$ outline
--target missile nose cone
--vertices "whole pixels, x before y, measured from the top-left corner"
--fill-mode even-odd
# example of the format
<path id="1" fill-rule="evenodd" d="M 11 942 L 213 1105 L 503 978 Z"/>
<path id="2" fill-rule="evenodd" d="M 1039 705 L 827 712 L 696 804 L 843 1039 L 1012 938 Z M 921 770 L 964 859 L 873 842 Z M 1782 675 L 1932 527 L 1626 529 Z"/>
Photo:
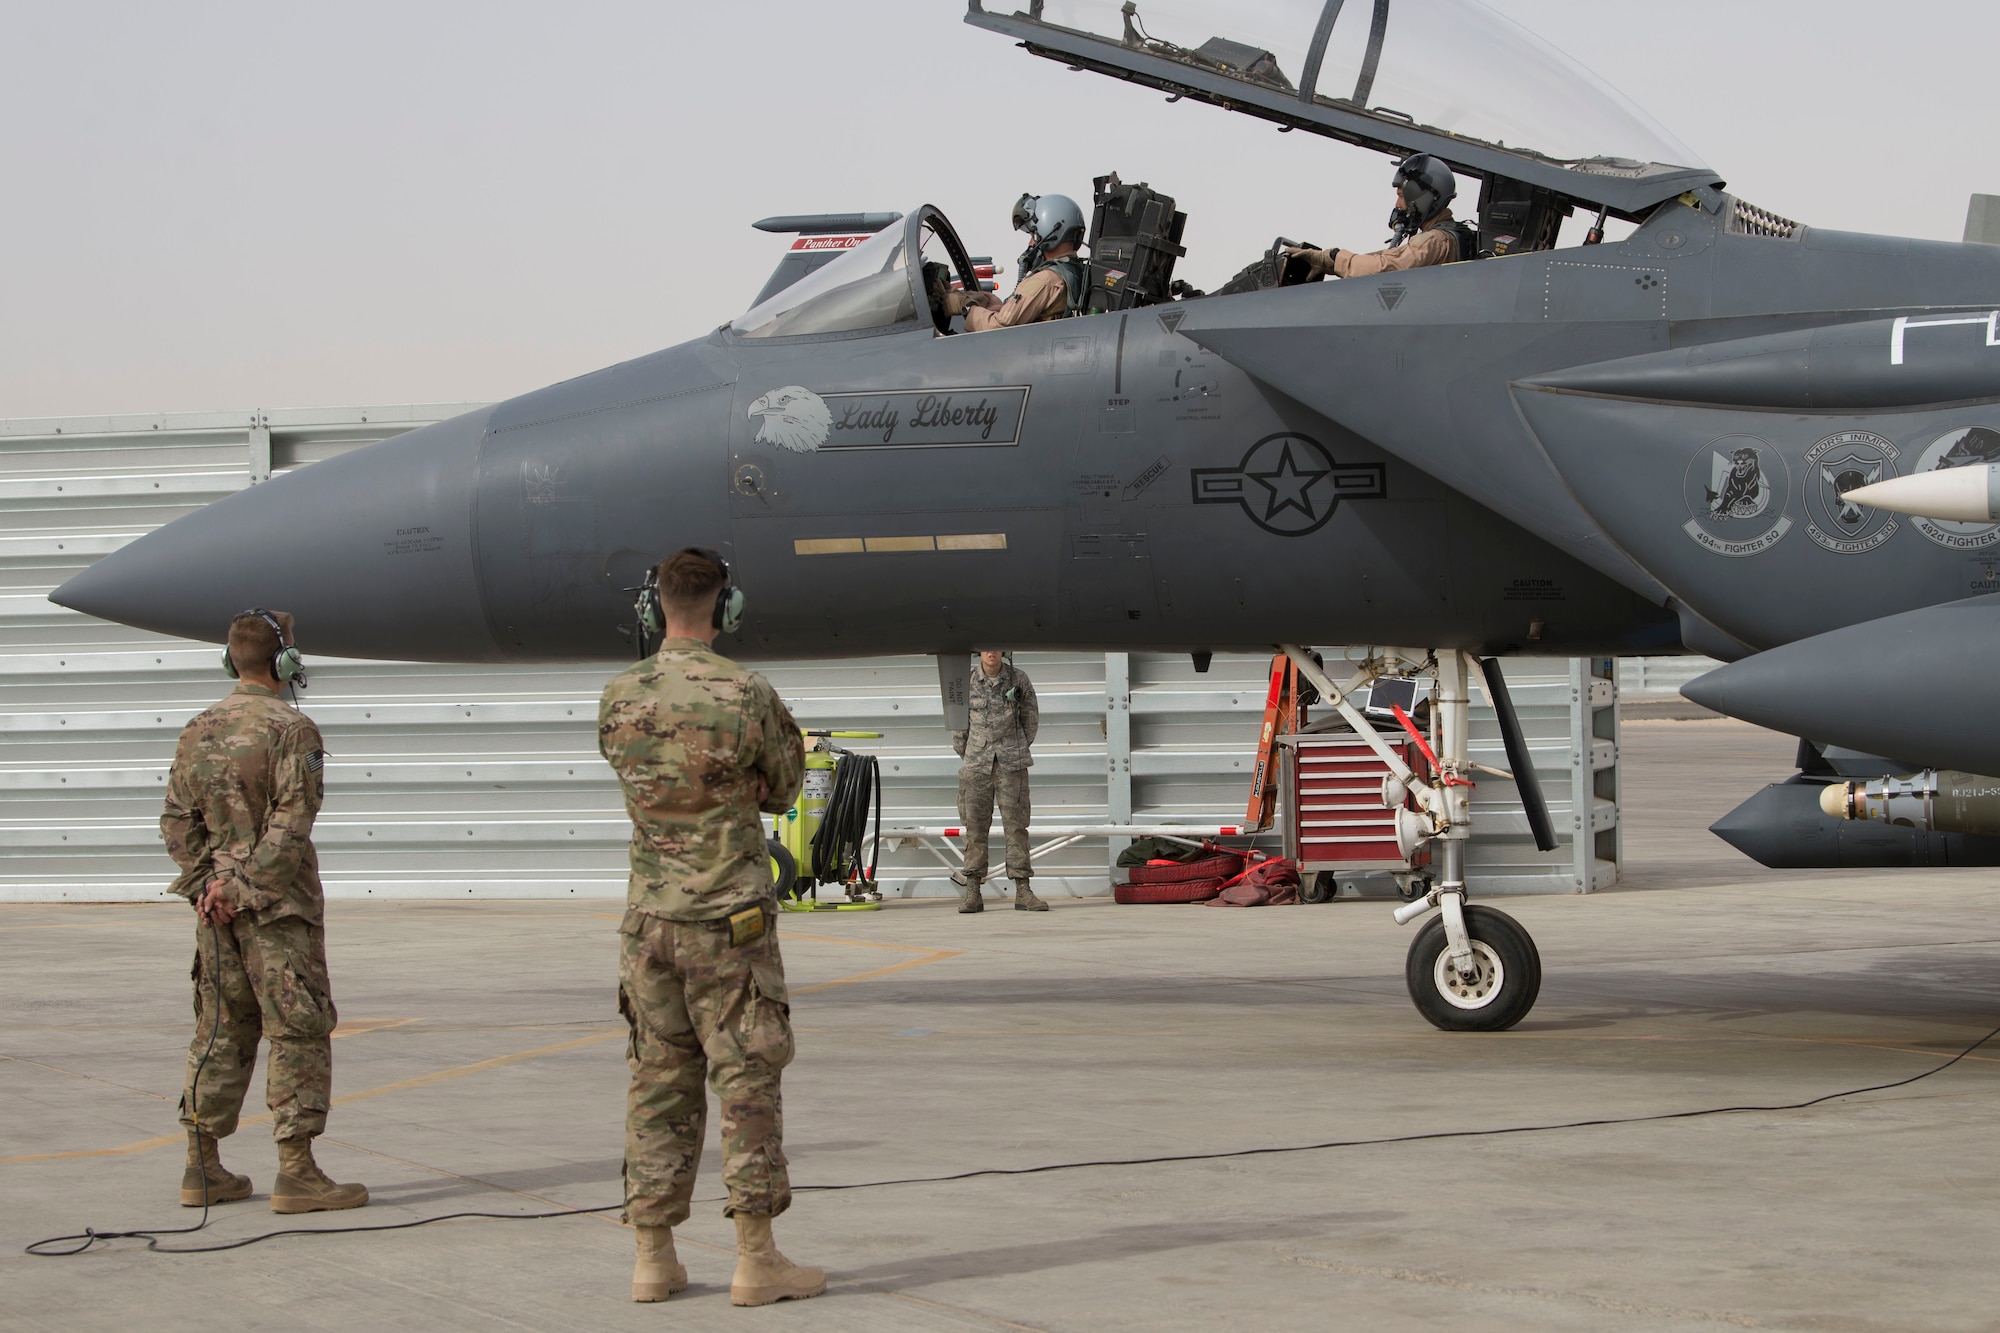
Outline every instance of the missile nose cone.
<path id="1" fill-rule="evenodd" d="M 1842 493 L 1842 500 L 1909 515 L 1945 521 L 1988 522 L 2000 519 L 2000 466 L 1989 464 L 1942 468 L 1881 481 Z"/>
<path id="2" fill-rule="evenodd" d="M 304 654 L 443 661 L 502 660 L 484 614 L 473 548 L 473 500 L 487 408 L 287 473 L 183 517 L 105 557 L 49 594 L 52 601 L 90 615 L 179 637 L 220 642 L 234 614 L 258 605 L 293 612 Z"/>
<path id="3" fill-rule="evenodd" d="M 1830 817 L 1844 819 L 1849 816 L 1848 804 L 1850 785 L 1844 782 L 1827 784 L 1821 791 L 1819 797 L 1819 806 L 1822 812 Z"/>

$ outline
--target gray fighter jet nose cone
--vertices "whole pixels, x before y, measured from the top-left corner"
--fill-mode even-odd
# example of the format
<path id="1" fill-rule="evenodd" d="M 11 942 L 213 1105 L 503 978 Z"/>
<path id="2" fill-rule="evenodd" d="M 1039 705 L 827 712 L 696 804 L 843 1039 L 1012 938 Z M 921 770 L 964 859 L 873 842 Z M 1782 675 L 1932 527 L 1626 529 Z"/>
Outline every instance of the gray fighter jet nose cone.
<path id="1" fill-rule="evenodd" d="M 1846 627 L 1767 650 L 1709 672 L 1682 687 L 1683 695 L 1699 704 L 1770 729 L 1871 754 L 1897 754 L 1912 765 L 1960 768 L 1972 772 L 2000 771 L 2000 691 L 1993 688 L 1989 649 L 2000 634 L 2000 593 L 1945 603 Z"/>
<path id="2" fill-rule="evenodd" d="M 426 660 L 502 659 L 483 614 L 472 542 L 473 498 L 486 409 L 287 473 L 185 516 L 98 561 L 49 595 L 58 604 L 105 619 L 187 638 L 220 642 L 234 613 L 256 606 L 286 609 L 296 615 L 300 647 L 310 660 L 314 655 Z"/>

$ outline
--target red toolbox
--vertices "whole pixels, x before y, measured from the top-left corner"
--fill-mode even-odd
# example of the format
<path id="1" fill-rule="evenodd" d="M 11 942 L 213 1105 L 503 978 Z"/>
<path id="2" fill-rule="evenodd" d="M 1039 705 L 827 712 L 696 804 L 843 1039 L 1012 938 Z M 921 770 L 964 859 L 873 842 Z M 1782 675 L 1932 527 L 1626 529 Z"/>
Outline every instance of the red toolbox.
<path id="1" fill-rule="evenodd" d="M 1282 783 L 1286 797 L 1283 822 L 1285 855 L 1294 860 L 1308 885 L 1316 872 L 1404 871 L 1413 868 L 1398 852 L 1394 812 L 1382 806 L 1382 781 L 1391 773 L 1387 764 L 1365 741 L 1352 732 L 1306 733 L 1286 739 Z M 1413 742 L 1391 740 L 1391 746 L 1421 779 L 1428 768 Z M 1420 850 L 1414 865 L 1428 864 L 1428 849 Z"/>

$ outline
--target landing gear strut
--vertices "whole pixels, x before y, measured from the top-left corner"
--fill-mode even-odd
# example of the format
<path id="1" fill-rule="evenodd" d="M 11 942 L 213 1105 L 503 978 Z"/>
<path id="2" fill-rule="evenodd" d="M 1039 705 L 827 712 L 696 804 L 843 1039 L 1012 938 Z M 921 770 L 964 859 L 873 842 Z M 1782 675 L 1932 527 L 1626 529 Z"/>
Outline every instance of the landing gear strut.
<path id="1" fill-rule="evenodd" d="M 1469 679 L 1478 664 L 1469 654 L 1447 650 L 1428 655 L 1393 649 L 1371 658 L 1344 688 L 1335 685 L 1302 648 L 1283 648 L 1320 693 L 1388 765 L 1393 776 L 1384 781 L 1383 804 L 1396 813 L 1398 842 L 1407 863 L 1419 847 L 1431 843 L 1439 867 L 1436 879 L 1427 883 L 1411 875 L 1409 901 L 1393 913 L 1400 925 L 1437 911 L 1413 941 L 1406 961 L 1406 982 L 1417 1009 L 1433 1026 L 1450 1031 L 1502 1031 L 1519 1022 L 1533 1007 L 1541 982 L 1541 962 L 1531 937 L 1513 918 L 1492 908 L 1467 906 L 1464 870 L 1470 822 Z M 1436 751 L 1399 708 L 1398 719 L 1432 765 L 1429 780 L 1419 779 L 1346 696 L 1354 690 L 1399 668 L 1435 671 Z M 1528 758 L 1509 700 L 1487 676 L 1513 765 L 1521 769 Z M 1546 825 L 1546 812 L 1530 772 L 1519 784 L 1533 825 L 1537 814 Z M 1536 826 L 1537 845 L 1554 839 Z"/>

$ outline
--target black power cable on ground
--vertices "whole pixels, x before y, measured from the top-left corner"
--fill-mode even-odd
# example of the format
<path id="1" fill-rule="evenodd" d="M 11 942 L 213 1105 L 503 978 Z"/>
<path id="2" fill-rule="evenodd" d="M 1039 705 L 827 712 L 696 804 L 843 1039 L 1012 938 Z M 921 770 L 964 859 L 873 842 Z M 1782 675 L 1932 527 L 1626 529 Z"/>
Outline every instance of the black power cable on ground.
<path id="1" fill-rule="evenodd" d="M 1621 1117 L 1596 1118 L 1522 1126 L 1426 1132 L 1315 1143 L 1132 1158 L 1087 1160 L 1014 1168 L 984 1168 L 955 1174 L 824 1185 L 795 1185 L 792 1192 L 845 1192 L 905 1185 L 955 1182 L 986 1177 L 1026 1176 L 1092 1168 L 1139 1166 L 1222 1160 L 1361 1147 L 1535 1133 L 1669 1121 L 1729 1114 L 1802 1110 L 1841 1098 L 1905 1087 L 1941 1073 L 1963 1061 L 2000 1034 L 1997 1026 L 1944 1062 L 1904 1079 L 1834 1092 L 1792 1103 L 1739 1105 Z M 27 1246 L 26 1253 L 40 1257 L 68 1257 L 112 1239 L 146 1238 L 149 1251 L 171 1254 L 208 1253 L 240 1248 L 280 1236 L 338 1234 L 403 1230 L 456 1219 L 538 1220 L 612 1212 L 622 1204 L 528 1214 L 461 1212 L 390 1224 L 276 1230 L 216 1245 L 161 1247 L 157 1237 L 199 1230 L 208 1222 L 206 1209 L 201 1223 L 191 1228 L 98 1232 L 91 1228 L 78 1235 L 49 1238 Z M 84 1242 L 66 1250 L 49 1250 L 42 1247 L 74 1241 Z"/>
<path id="2" fill-rule="evenodd" d="M 198 1232 L 208 1226 L 211 1211 L 210 1186 L 206 1165 L 197 1154 L 202 1180 L 202 1214 L 194 1226 L 100 1233 L 88 1228 L 79 1235 L 52 1237 L 25 1246 L 25 1253 L 38 1257 L 63 1257 L 81 1253 L 105 1239 L 146 1238 L 148 1250 L 160 1250 L 158 1237 Z M 219 925 L 212 919 L 204 918 L 209 928 L 212 960 L 210 1004 L 201 1016 L 209 1024 L 208 1040 L 189 1080 L 188 1113 L 194 1118 L 197 1135 L 201 1134 L 199 1104 L 199 1079 L 212 1053 L 221 1022 Z M 72 1249 L 52 1250 L 42 1248 L 72 1241 L 82 1241 Z"/>

